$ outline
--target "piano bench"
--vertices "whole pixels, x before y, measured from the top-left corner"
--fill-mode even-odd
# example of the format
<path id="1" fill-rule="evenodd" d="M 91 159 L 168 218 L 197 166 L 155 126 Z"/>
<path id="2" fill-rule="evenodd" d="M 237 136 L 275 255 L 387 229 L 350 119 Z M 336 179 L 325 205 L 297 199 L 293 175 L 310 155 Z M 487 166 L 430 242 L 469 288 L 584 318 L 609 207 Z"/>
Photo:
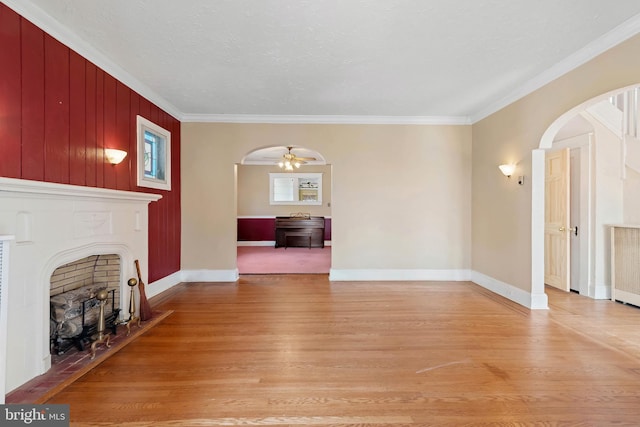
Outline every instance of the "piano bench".
<path id="1" fill-rule="evenodd" d="M 290 237 L 308 237 L 308 246 L 310 250 L 311 248 L 312 235 L 311 231 L 286 231 L 284 232 L 284 236 L 285 250 L 287 247 L 287 239 Z"/>

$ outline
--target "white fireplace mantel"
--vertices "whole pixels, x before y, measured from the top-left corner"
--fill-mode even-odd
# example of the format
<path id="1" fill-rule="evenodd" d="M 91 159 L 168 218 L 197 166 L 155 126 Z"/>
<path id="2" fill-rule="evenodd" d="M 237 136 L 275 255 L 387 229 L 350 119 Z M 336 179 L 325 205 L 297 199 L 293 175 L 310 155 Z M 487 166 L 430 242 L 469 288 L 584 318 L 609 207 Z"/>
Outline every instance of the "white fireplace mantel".
<path id="1" fill-rule="evenodd" d="M 0 192 L 5 192 L 17 194 L 32 195 L 37 194 L 42 196 L 57 197 L 66 197 L 96 199 L 109 199 L 125 201 L 144 202 L 150 202 L 159 200 L 163 196 L 156 194 L 135 192 L 100 188 L 44 182 L 0 177 Z"/>
<path id="2" fill-rule="evenodd" d="M 147 284 L 148 258 L 148 204 L 160 199 L 161 195 L 17 179 L 0 177 L 0 235 L 12 235 L 15 239 L 10 242 L 11 252 L 8 269 L 8 314 L 6 391 L 10 391 L 48 370 L 52 364 L 49 349 L 49 298 L 51 274 L 59 265 L 91 255 L 102 254 L 118 254 L 121 259 L 121 291 L 120 308 L 128 307 L 129 292 L 125 281 L 136 276 L 134 260 L 139 260 L 144 280 Z"/>

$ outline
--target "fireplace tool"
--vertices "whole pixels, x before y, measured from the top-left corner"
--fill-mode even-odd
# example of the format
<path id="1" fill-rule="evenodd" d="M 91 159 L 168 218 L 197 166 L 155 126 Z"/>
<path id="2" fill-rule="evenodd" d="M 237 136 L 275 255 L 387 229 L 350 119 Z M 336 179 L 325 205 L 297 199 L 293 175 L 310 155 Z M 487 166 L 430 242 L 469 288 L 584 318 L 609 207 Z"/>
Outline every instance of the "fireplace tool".
<path id="1" fill-rule="evenodd" d="M 96 353 L 96 348 L 98 344 L 104 343 L 107 348 L 111 347 L 110 346 L 110 333 L 105 333 L 105 307 L 106 301 L 108 297 L 108 293 L 106 289 L 102 289 L 97 292 L 96 297 L 100 305 L 99 309 L 98 330 L 96 338 L 91 346 L 91 359 L 94 360 Z"/>
<path id="2" fill-rule="evenodd" d="M 146 321 L 152 318 L 153 315 L 151 307 L 147 299 L 144 286 L 145 285 L 142 279 L 140 268 L 138 260 L 135 260 L 135 266 L 137 271 L 140 302 L 139 305 L 139 315 L 142 321 Z"/>
<path id="3" fill-rule="evenodd" d="M 127 283 L 130 288 L 130 296 L 129 313 L 130 315 L 128 320 L 124 322 L 127 328 L 127 336 L 129 336 L 131 331 L 130 330 L 131 324 L 137 321 L 138 327 L 142 326 L 141 325 L 141 321 L 140 317 L 135 315 L 136 309 L 134 290 L 134 288 L 138 283 L 135 278 L 130 278 Z"/>

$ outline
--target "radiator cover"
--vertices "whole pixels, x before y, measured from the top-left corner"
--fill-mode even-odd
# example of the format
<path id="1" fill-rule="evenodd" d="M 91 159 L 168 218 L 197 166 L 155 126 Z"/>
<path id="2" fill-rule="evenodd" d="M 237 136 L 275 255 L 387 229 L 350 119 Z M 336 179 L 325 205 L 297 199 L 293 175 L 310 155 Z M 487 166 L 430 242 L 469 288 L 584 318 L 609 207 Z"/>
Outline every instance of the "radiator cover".
<path id="1" fill-rule="evenodd" d="M 640 227 L 636 226 L 613 226 L 611 230 L 611 262 L 612 300 L 640 306 Z"/>

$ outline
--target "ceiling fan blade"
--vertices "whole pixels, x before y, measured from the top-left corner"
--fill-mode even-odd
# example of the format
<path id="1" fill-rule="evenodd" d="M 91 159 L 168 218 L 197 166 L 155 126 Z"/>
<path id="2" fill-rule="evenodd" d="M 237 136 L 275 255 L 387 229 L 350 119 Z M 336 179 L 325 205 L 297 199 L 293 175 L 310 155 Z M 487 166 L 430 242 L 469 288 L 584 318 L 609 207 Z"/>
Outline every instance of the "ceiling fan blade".
<path id="1" fill-rule="evenodd" d="M 297 157 L 296 155 L 296 159 L 299 160 L 310 161 L 314 161 L 317 159 L 313 157 Z"/>

